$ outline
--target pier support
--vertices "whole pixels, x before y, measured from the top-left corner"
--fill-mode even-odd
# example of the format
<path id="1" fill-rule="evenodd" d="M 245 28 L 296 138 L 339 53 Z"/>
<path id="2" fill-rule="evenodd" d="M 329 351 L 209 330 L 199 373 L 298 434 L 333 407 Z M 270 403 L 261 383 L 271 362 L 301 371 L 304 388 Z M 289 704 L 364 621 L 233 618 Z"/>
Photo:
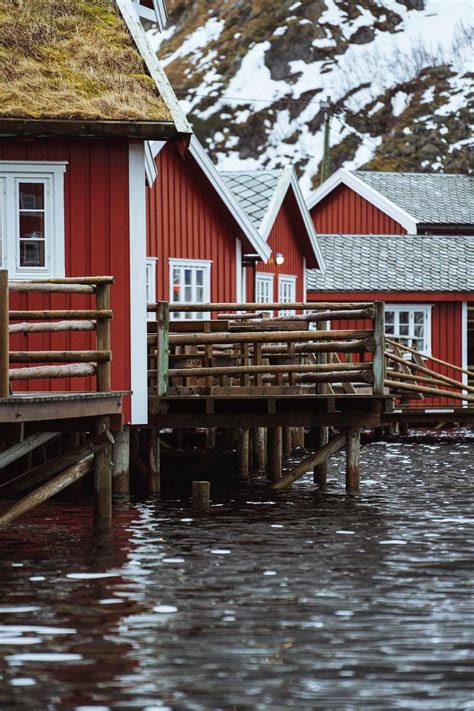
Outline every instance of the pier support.
<path id="1" fill-rule="evenodd" d="M 283 435 L 281 427 L 277 427 L 268 429 L 267 455 L 268 469 L 268 475 L 271 481 L 278 481 L 282 476 L 282 453 Z"/>
<path id="2" fill-rule="evenodd" d="M 240 432 L 238 449 L 239 453 L 239 472 L 240 478 L 245 480 L 249 478 L 249 443 L 250 445 L 249 429 L 244 429 Z"/>
<path id="3" fill-rule="evenodd" d="M 315 484 L 317 484 L 320 489 L 324 489 L 327 483 L 328 463 L 328 459 L 325 459 L 314 466 L 313 473 L 313 480 Z M 316 436 L 316 450 L 319 450 L 326 446 L 329 440 L 329 427 L 318 427 L 315 432 Z"/>
<path id="4" fill-rule="evenodd" d="M 110 528 L 112 520 L 112 476 L 111 447 L 110 445 L 95 453 L 94 460 L 94 526 L 100 529 L 105 529 Z M 99 435 L 107 431 L 109 424 L 109 417 L 98 417 L 95 426 L 95 433 Z"/>
<path id="5" fill-rule="evenodd" d="M 120 432 L 114 433 L 115 445 L 114 443 L 112 452 L 113 466 L 113 480 L 112 485 L 114 494 L 129 494 L 130 458 L 130 429 L 126 427 Z"/>
<path id="6" fill-rule="evenodd" d="M 160 437 L 158 428 L 151 428 L 148 432 L 148 438 L 147 440 L 148 448 L 147 486 L 147 494 L 160 494 L 161 479 L 160 454 Z"/>
<path id="7" fill-rule="evenodd" d="M 266 468 L 266 447 L 265 449 L 266 432 L 265 428 L 258 427 L 253 430 L 254 436 L 254 467 L 256 471 L 260 472 L 264 472 Z"/>
<path id="8" fill-rule="evenodd" d="M 216 445 L 216 429 L 214 428 L 208 428 L 206 431 L 206 448 L 209 449 L 214 449 Z"/>
<path id="9" fill-rule="evenodd" d="M 293 428 L 289 427 L 285 427 L 283 430 L 283 452 L 284 456 L 290 456 L 293 449 Z"/>
<path id="10" fill-rule="evenodd" d="M 210 482 L 206 481 L 193 481 L 192 486 L 192 500 L 193 508 L 203 511 L 209 509 L 210 503 Z"/>
<path id="11" fill-rule="evenodd" d="M 361 430 L 358 428 L 348 428 L 346 431 L 346 492 L 353 494 L 357 494 L 359 491 L 360 465 L 360 436 Z"/>

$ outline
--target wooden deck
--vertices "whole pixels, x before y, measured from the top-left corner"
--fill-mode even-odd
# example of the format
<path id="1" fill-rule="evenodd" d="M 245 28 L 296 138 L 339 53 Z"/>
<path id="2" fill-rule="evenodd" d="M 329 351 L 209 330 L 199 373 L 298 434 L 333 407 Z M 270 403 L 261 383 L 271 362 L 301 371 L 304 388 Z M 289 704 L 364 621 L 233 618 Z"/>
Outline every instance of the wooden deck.
<path id="1" fill-rule="evenodd" d="M 91 425 L 95 418 L 107 416 L 111 418 L 111 428 L 115 430 L 121 430 L 122 397 L 126 393 L 120 392 L 94 393 L 86 392 L 48 392 L 42 393 L 22 392 L 11 395 L 7 398 L 0 398 L 0 424 L 13 423 L 38 423 L 38 430 L 42 427 L 39 423 L 47 423 L 48 428 L 52 428 L 56 431 L 82 431 L 90 429 Z"/>

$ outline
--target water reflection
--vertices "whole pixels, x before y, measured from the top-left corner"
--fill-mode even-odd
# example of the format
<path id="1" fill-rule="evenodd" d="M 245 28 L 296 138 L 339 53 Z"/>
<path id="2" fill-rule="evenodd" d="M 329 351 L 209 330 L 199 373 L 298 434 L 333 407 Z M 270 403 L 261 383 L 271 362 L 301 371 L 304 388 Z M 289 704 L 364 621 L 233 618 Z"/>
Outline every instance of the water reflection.
<path id="1" fill-rule="evenodd" d="M 449 445 L 373 445 L 364 449 L 364 493 L 358 500 L 343 495 L 342 458 L 332 464 L 336 479 L 325 496 L 318 495 L 309 483 L 301 482 L 290 493 L 270 497 L 263 487 L 239 492 L 232 502 L 216 502 L 209 514 L 199 515 L 179 502 L 141 502 L 117 508 L 114 534 L 98 535 L 90 530 L 90 507 L 45 506 L 17 530 L 2 534 L 1 562 L 0 653 L 5 660 L 0 690 L 0 708 L 35 708 L 244 709 L 313 708 L 336 709 L 474 709 L 473 638 L 474 505 L 470 463 L 471 443 Z"/>

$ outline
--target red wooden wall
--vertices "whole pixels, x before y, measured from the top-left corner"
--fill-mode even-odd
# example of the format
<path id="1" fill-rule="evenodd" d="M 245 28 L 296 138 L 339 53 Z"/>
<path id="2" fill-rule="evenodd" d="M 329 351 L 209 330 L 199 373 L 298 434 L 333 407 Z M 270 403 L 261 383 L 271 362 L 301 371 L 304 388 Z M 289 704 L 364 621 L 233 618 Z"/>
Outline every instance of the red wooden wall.
<path id="1" fill-rule="evenodd" d="M 310 211 L 317 232 L 321 234 L 330 234 L 335 233 L 344 234 L 405 234 L 406 230 L 398 223 L 351 189 L 344 185 L 340 185 Z"/>
<path id="2" fill-rule="evenodd" d="M 174 142 L 168 142 L 157 157 L 158 176 L 152 188 L 147 190 L 147 255 L 158 258 L 156 287 L 158 300 L 169 300 L 169 258 L 212 260 L 211 273 L 211 301 L 235 302 L 237 297 L 236 282 L 236 238 L 240 235 L 240 230 L 189 152 L 182 158 Z"/>
<path id="3" fill-rule="evenodd" d="M 296 276 L 296 301 L 304 301 L 304 250 L 302 244 L 304 238 L 306 243 L 307 237 L 302 237 L 304 226 L 293 195 L 290 191 L 285 198 L 272 228 L 267 242 L 273 252 L 267 264 L 261 262 L 257 264 L 257 271 L 274 274 L 274 301 L 278 302 L 278 275 L 285 275 Z M 247 297 L 249 301 L 252 293 L 252 274 L 247 273 Z M 282 265 L 277 265 L 274 260 L 277 253 L 284 254 L 285 260 Z"/>
<path id="4" fill-rule="evenodd" d="M 64 180 L 66 276 L 113 275 L 116 283 L 112 286 L 112 307 L 114 314 L 112 322 L 112 388 L 118 390 L 130 390 L 130 314 L 128 142 L 78 139 L 0 139 L 0 160 L 55 161 L 68 161 Z M 11 347 L 32 350 L 85 350 L 91 347 L 91 334 L 32 334 L 11 339 Z M 57 294 L 50 296 L 24 294 L 11 296 L 11 307 L 42 309 L 76 307 L 85 307 L 90 303 L 86 297 L 72 296 Z M 35 390 L 67 390 L 82 391 L 94 388 L 90 380 L 82 379 L 49 381 L 33 381 L 28 387 Z M 129 415 L 129 403 L 124 402 L 126 421 Z M 14 382 L 14 390 L 20 390 L 22 384 Z"/>
<path id="5" fill-rule="evenodd" d="M 463 340 L 462 327 L 462 301 L 454 301 L 444 300 L 441 295 L 437 295 L 439 300 L 430 301 L 423 295 L 423 300 L 416 299 L 417 305 L 431 305 L 431 355 L 454 365 L 462 368 L 462 344 Z M 394 298 L 394 294 L 389 292 L 383 294 L 377 293 L 376 297 L 368 293 L 358 293 L 332 294 L 317 292 L 308 292 L 309 301 L 317 301 L 323 298 L 327 301 L 364 301 L 383 300 L 386 304 L 415 303 L 411 295 L 407 298 Z M 371 322 L 364 320 L 356 321 L 332 321 L 332 329 L 363 329 L 371 327 Z M 462 375 L 458 372 L 449 367 L 428 361 L 428 366 L 437 372 L 459 381 L 463 380 Z M 437 398 L 426 398 L 425 400 L 413 401 L 423 407 L 451 404 L 455 406 L 460 406 L 462 402 Z"/>

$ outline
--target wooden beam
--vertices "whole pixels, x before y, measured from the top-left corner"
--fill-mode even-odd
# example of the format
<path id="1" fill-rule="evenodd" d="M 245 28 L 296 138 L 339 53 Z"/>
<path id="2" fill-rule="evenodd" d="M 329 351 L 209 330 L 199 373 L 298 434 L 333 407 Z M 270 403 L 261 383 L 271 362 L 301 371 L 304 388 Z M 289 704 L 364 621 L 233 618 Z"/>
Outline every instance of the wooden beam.
<path id="1" fill-rule="evenodd" d="M 253 302 L 238 304 L 240 303 L 220 302 L 222 303 L 200 304 L 170 304 L 170 312 L 204 312 L 227 311 L 264 311 L 287 310 L 303 310 L 310 309 L 315 310 L 319 309 L 330 310 L 356 310 L 369 308 L 373 306 L 373 302 L 362 302 L 358 303 L 352 302 L 304 302 L 284 303 L 278 302 L 265 304 Z"/>
<path id="2" fill-rule="evenodd" d="M 114 313 L 110 310 L 75 310 L 56 310 L 26 311 L 16 310 L 10 311 L 9 317 L 11 321 L 27 321 L 38 320 L 43 321 L 59 319 L 72 320 L 70 319 L 90 320 L 111 319 Z"/>
<path id="3" fill-rule="evenodd" d="M 44 445 L 59 436 L 59 433 L 55 432 L 46 432 L 42 433 L 36 433 L 31 435 L 22 441 L 15 444 L 8 449 L 0 453 L 0 469 L 4 468 L 23 456 L 33 451 L 37 448 Z"/>
<path id="4" fill-rule="evenodd" d="M 103 350 L 87 351 L 10 351 L 10 363 L 88 363 L 92 363 L 96 362 L 101 363 L 107 362 L 111 360 L 111 354 L 110 350 Z"/>
<path id="5" fill-rule="evenodd" d="M 112 462 L 111 457 L 112 453 L 111 446 L 113 443 L 113 438 L 109 431 L 108 433 L 109 421 L 108 417 L 101 417 L 96 420 L 94 431 L 97 438 L 102 438 L 105 436 L 109 441 L 100 448 L 95 451 L 94 458 L 94 526 L 99 529 L 105 530 L 110 528 L 112 521 Z"/>
<path id="6" fill-rule="evenodd" d="M 360 428 L 348 428 L 345 434 L 346 440 L 346 490 L 348 493 L 355 494 L 359 492 L 360 468 Z"/>
<path id="7" fill-rule="evenodd" d="M 325 460 L 344 446 L 346 442 L 346 434 L 339 434 L 331 440 L 321 449 L 313 455 L 306 458 L 291 471 L 287 474 L 279 481 L 272 484 L 271 489 L 279 490 L 287 488 L 289 485 L 315 467 L 316 465 Z"/>
<path id="8" fill-rule="evenodd" d="M 96 365 L 91 363 L 63 365 L 27 367 L 11 369 L 9 371 L 9 377 L 11 381 L 19 381 L 48 378 L 49 379 L 56 379 L 74 377 L 85 377 L 94 375 L 96 372 Z"/>
<path id="9" fill-rule="evenodd" d="M 47 333 L 60 332 L 83 331 L 93 331 L 96 327 L 96 322 L 91 320 L 75 321 L 66 321 L 47 322 L 24 322 L 12 324 L 9 327 L 9 334 L 20 333 Z"/>
<path id="10" fill-rule="evenodd" d="M 83 119 L 35 119 L 1 118 L 0 123 L 0 135 L 34 136 L 47 137 L 51 136 L 70 137 L 124 139 L 155 140 L 166 140 L 179 137 L 179 133 L 174 123 L 159 121 L 142 121 L 132 120 L 126 121 Z"/>

